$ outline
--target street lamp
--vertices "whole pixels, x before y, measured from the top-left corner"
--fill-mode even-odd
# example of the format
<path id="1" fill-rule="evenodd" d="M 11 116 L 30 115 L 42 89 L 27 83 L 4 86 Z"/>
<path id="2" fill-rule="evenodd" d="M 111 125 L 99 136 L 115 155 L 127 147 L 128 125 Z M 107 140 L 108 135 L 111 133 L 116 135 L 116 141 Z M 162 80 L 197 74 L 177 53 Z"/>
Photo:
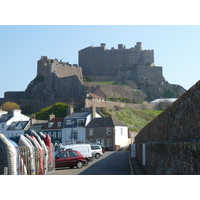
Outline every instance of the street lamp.
<path id="1" fill-rule="evenodd" d="M 71 127 L 72 125 L 71 129 L 72 127 L 71 134 L 71 141 L 74 145 L 74 135 L 73 128 L 74 120 L 71 120 Z"/>

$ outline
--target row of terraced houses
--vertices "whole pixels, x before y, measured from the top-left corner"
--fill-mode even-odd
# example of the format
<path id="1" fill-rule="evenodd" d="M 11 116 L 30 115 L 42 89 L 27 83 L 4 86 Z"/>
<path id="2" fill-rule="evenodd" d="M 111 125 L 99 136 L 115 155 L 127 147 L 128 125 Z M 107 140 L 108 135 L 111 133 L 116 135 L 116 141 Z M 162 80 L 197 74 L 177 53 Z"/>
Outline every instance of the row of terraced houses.
<path id="1" fill-rule="evenodd" d="M 32 119 L 22 114 L 20 110 L 15 109 L 12 114 L 9 114 L 5 111 L 0 111 L 0 132 L 4 134 L 8 138 L 18 135 L 23 134 L 30 129 L 31 129 L 37 132 L 40 131 L 51 136 L 52 143 L 57 144 L 55 143 L 64 145 L 72 143 L 100 143 L 109 150 L 123 150 L 127 148 L 129 144 L 130 139 L 128 137 L 128 126 L 117 120 L 112 117 L 103 117 L 97 113 L 93 108 L 91 112 L 82 112 L 74 113 L 72 108 L 70 113 L 65 117 L 60 118 L 56 118 L 53 114 L 49 116 L 49 120 L 40 120 Z"/>

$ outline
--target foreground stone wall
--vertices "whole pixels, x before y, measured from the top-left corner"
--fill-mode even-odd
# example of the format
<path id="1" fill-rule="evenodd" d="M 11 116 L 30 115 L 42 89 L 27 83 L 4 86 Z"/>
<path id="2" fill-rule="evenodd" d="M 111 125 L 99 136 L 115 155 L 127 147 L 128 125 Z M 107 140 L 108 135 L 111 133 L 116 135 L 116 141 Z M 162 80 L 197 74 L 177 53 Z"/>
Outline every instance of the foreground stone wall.
<path id="1" fill-rule="evenodd" d="M 200 99 L 199 101 L 200 93 L 200 81 L 199 81 L 163 112 L 158 116 L 150 123 L 141 130 L 135 139 L 136 143 L 136 150 L 137 158 L 143 168 L 147 174 L 200 174 Z"/>

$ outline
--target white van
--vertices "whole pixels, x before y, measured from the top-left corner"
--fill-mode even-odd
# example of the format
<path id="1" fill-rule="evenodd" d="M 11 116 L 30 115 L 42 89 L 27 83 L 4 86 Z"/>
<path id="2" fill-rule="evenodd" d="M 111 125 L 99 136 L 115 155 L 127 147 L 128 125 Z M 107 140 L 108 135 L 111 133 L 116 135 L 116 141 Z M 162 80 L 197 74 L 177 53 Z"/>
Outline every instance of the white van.
<path id="1" fill-rule="evenodd" d="M 86 156 L 86 158 L 88 162 L 93 161 L 91 147 L 89 144 L 69 144 L 71 145 L 67 145 L 63 146 L 56 151 L 55 154 L 56 156 L 62 149 L 62 151 L 68 149 L 76 150 L 81 153 L 85 158 Z"/>

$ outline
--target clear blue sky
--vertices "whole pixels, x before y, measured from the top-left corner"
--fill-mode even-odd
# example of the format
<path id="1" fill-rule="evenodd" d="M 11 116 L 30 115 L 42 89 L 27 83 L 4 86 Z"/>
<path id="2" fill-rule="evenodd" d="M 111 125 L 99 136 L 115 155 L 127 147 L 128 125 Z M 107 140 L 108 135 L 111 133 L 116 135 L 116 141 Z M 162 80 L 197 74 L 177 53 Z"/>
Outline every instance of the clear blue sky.
<path id="1" fill-rule="evenodd" d="M 199 11 L 198 1 L 192 0 L 188 3 L 184 1 L 176 0 L 161 1 L 155 0 L 150 1 L 146 0 L 135 2 L 128 0 L 120 1 L 102 0 L 101 2 L 89 0 L 66 1 L 62 0 L 55 1 L 37 0 L 32 1 L 20 0 L 11 0 L 9 1 L 1 2 L 0 23 L 0 71 L 1 77 L 0 98 L 4 96 L 4 92 L 9 91 L 24 91 L 30 82 L 36 77 L 37 69 L 37 62 L 43 55 L 53 59 L 57 58 L 69 63 L 74 64 L 78 64 L 78 51 L 91 45 L 98 46 L 102 43 L 106 43 L 107 50 L 113 47 L 117 48 L 119 44 L 123 44 L 128 48 L 133 47 L 138 42 L 142 42 L 143 49 L 154 49 L 155 65 L 163 67 L 163 75 L 167 81 L 173 84 L 180 84 L 187 90 L 199 80 L 200 62 L 199 63 L 200 45 L 200 32 L 199 19 L 198 15 Z M 195 24 L 193 25 L 185 25 L 183 24 Z"/>
<path id="2" fill-rule="evenodd" d="M 181 84 L 185 89 L 189 89 L 193 85 L 199 80 L 200 64 L 199 56 L 200 52 L 200 26 L 182 26 L 174 25 L 170 26 L 166 25 L 60 25 L 50 26 L 40 25 L 42 26 L 26 25 L 23 26 L 19 25 L 11 25 L 7 26 L 1 25 L 0 30 L 1 35 L 0 40 L 0 56 L 1 60 L 0 64 L 1 74 L 1 80 L 0 97 L 3 97 L 5 91 L 24 91 L 30 82 L 35 78 L 37 70 L 37 62 L 43 54 L 49 58 L 56 58 L 61 59 L 64 57 L 63 61 L 73 64 L 78 64 L 78 51 L 91 45 L 98 46 L 102 43 L 106 43 L 107 50 L 113 47 L 117 48 L 120 43 L 124 44 L 128 48 L 133 47 L 138 42 L 142 42 L 143 49 L 154 49 L 154 57 L 156 66 L 163 66 L 163 75 L 167 81 L 173 84 Z"/>

